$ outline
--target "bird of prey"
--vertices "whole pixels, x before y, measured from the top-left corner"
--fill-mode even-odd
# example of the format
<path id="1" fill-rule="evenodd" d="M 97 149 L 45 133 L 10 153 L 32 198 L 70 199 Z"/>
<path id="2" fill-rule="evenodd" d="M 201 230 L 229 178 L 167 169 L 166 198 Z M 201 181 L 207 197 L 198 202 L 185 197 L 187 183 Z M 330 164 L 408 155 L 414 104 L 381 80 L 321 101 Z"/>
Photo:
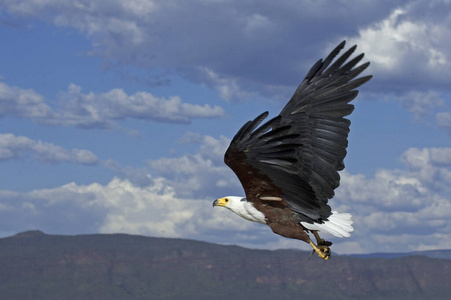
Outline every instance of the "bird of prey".
<path id="1" fill-rule="evenodd" d="M 354 106 L 350 103 L 358 94 L 356 88 L 368 81 L 373 76 L 356 77 L 369 66 L 369 62 L 358 65 L 364 55 L 363 53 L 346 62 L 357 47 L 352 47 L 336 59 L 339 53 L 345 46 L 344 40 L 324 60 L 320 59 L 311 68 L 304 79 L 279 115 L 260 125 L 267 116 L 268 112 L 263 113 L 254 119 L 245 123 L 233 138 L 223 160 L 234 171 L 244 188 L 245 196 L 229 196 L 215 200 L 213 205 L 227 208 L 245 219 L 268 225 L 273 232 L 287 238 L 298 239 L 310 244 L 320 258 L 328 260 L 332 243 L 321 238 L 318 234 L 326 232 L 338 237 L 349 237 L 354 228 L 350 213 L 339 213 L 331 209 L 327 201 L 334 196 L 334 191 L 339 185 L 340 178 L 338 171 L 343 170 L 346 153 L 350 123 L 345 117 L 353 112 Z M 316 243 L 311 240 L 309 233 L 315 237 Z"/>

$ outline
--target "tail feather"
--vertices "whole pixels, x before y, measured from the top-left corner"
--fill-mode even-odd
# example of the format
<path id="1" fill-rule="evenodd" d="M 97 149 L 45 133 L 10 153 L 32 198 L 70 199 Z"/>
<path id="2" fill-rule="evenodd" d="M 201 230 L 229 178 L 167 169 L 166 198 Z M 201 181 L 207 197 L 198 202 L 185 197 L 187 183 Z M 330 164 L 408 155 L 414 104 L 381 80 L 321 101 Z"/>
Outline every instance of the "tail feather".
<path id="1" fill-rule="evenodd" d="M 320 232 L 327 232 L 337 237 L 350 237 L 351 233 L 354 229 L 352 226 L 353 222 L 352 219 L 352 215 L 348 213 L 339 213 L 333 210 L 332 213 L 329 217 L 328 220 L 321 224 L 319 223 L 313 223 L 313 224 L 305 222 L 300 222 L 304 227 L 310 230 L 316 230 Z"/>

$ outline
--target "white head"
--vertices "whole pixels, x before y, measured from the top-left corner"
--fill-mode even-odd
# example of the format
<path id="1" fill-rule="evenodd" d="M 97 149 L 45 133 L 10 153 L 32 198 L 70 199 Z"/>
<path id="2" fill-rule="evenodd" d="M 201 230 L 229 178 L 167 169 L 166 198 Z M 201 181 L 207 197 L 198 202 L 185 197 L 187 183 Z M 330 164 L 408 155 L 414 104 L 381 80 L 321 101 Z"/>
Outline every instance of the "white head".
<path id="1" fill-rule="evenodd" d="M 247 201 L 246 198 L 237 196 L 229 196 L 217 199 L 213 202 L 213 206 L 221 206 L 226 208 L 230 210 L 240 216 L 250 221 L 257 222 L 264 224 L 266 224 L 265 217 L 263 213 L 259 211 L 254 207 L 252 203 Z"/>
<path id="2" fill-rule="evenodd" d="M 244 203 L 247 202 L 245 198 L 237 196 L 229 196 L 221 198 L 220 198 L 214 201 L 213 203 L 213 207 L 216 206 L 221 206 L 231 210 L 232 211 L 236 213 L 237 213 L 242 210 Z"/>

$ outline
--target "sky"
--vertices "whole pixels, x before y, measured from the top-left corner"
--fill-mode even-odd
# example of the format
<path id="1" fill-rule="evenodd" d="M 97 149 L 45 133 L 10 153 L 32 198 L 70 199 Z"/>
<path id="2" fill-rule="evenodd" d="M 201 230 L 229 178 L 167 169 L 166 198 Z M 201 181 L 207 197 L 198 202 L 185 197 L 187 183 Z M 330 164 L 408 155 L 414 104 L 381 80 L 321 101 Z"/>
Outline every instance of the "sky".
<path id="1" fill-rule="evenodd" d="M 242 187 L 232 171 L 222 161 L 230 140 L 243 123 L 266 111 L 276 117 L 314 62 L 325 57 L 342 39 L 357 47 L 356 54 L 363 53 L 371 65 L 363 75 L 373 74 L 373 79 L 361 87 L 351 118 L 352 122 L 345 170 L 340 172 L 341 184 L 330 204 L 335 211 L 352 213 L 355 230 L 350 238 L 325 237 L 334 243 L 332 251 L 339 253 L 401 252 L 451 248 L 451 0 L 413 1 L 335 1 L 199 0 L 131 1 L 0 0 L 0 214 L 0 238 L 35 228 L 49 234 L 125 233 L 159 237 L 184 238 L 263 249 L 310 249 L 309 244 L 276 236 L 267 226 L 247 221 L 227 210 L 212 207 L 212 201 L 224 195 L 243 195 Z"/>

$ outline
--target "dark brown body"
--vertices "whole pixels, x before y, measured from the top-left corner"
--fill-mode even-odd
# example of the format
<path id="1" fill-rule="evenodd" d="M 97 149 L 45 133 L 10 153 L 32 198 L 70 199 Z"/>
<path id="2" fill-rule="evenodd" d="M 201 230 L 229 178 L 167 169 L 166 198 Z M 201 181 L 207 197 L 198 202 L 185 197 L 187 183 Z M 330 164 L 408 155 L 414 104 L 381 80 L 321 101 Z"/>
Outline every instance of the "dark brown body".
<path id="1" fill-rule="evenodd" d="M 280 190 L 272 184 L 269 177 L 258 172 L 259 171 L 251 166 L 242 163 L 233 166 L 236 173 L 246 192 L 246 199 L 253 203 L 254 207 L 265 215 L 267 225 L 271 228 L 273 232 L 287 238 L 299 239 L 308 243 L 310 239 L 303 226 L 300 224 L 301 220 L 299 214 L 290 209 L 289 205 L 283 198 Z M 244 154 L 235 150 L 230 150 L 227 152 L 235 157 L 241 157 L 240 161 L 244 162 Z M 282 201 L 267 201 L 260 199 L 263 197 L 281 197 Z M 226 164 L 234 164 L 226 159 Z"/>

